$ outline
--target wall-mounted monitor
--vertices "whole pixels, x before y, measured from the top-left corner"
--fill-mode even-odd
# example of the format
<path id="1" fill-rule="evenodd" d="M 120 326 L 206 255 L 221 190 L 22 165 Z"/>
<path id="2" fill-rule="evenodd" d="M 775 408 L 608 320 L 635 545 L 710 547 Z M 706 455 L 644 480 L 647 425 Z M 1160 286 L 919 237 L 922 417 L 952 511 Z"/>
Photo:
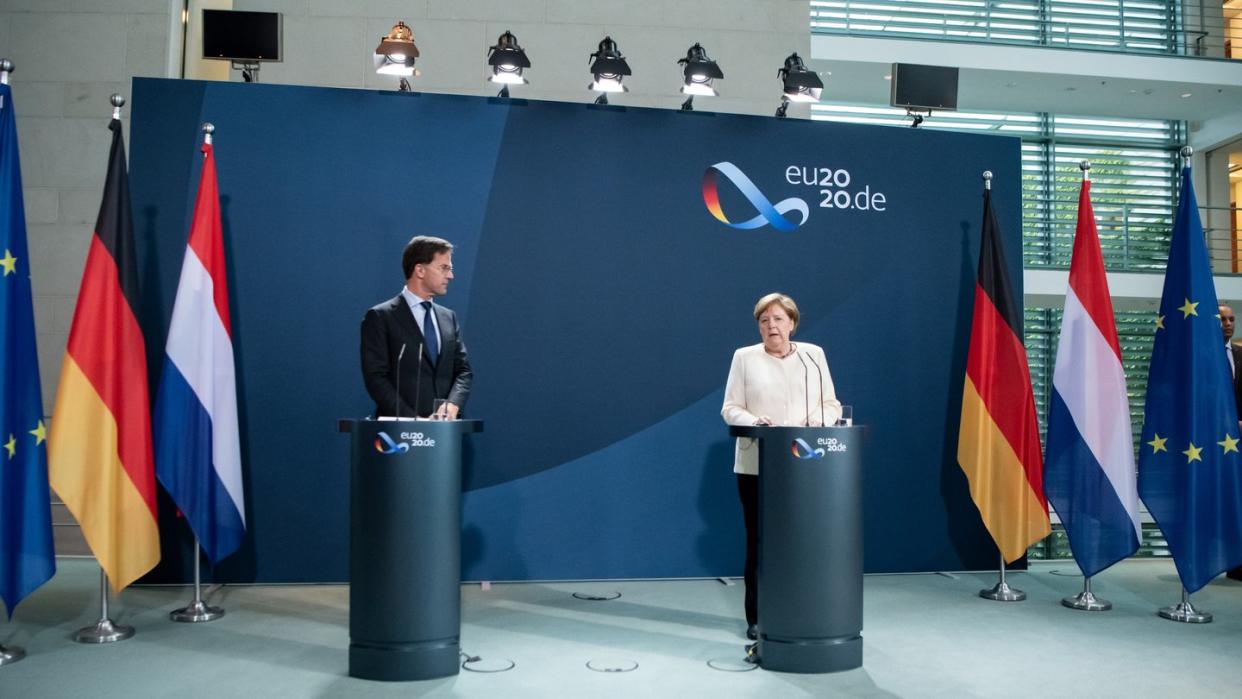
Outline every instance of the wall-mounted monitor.
<path id="1" fill-rule="evenodd" d="M 957 109 L 957 101 L 959 69 L 955 67 L 947 67 L 900 63 L 893 63 L 891 69 L 890 106 L 919 110 L 953 111 Z"/>
<path id="2" fill-rule="evenodd" d="M 281 61 L 281 13 L 203 9 L 202 13 L 203 23 L 203 57 L 207 59 L 222 59 L 245 63 L 268 61 L 276 62 Z"/>

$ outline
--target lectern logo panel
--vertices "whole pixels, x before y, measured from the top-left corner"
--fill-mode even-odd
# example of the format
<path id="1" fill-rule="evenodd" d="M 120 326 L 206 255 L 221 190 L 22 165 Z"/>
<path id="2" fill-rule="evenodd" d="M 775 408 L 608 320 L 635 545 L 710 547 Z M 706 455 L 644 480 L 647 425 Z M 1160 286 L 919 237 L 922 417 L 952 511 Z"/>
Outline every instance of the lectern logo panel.
<path id="1" fill-rule="evenodd" d="M 397 443 L 388 435 L 384 432 L 379 432 L 374 444 L 376 451 L 382 454 L 389 455 L 407 452 L 411 446 L 404 442 Z"/>
<path id="2" fill-rule="evenodd" d="M 817 459 L 824 458 L 825 452 L 824 448 L 812 448 L 803 438 L 796 438 L 791 445 L 791 449 L 792 453 L 796 458 L 805 460 L 810 459 Z"/>

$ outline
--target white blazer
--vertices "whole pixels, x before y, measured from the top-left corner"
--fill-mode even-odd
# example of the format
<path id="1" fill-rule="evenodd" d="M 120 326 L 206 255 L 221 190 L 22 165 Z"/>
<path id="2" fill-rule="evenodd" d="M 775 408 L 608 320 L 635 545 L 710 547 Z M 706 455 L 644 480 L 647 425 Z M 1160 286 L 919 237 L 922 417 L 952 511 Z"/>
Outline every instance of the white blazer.
<path id="1" fill-rule="evenodd" d="M 796 351 L 784 358 L 777 358 L 765 352 L 763 343 L 737 349 L 734 354 L 727 381 L 721 414 L 726 423 L 732 425 L 753 425 L 761 417 L 768 417 L 774 425 L 788 426 L 834 424 L 842 413 L 841 404 L 837 399 L 823 348 L 804 342 L 795 342 Z M 734 473 L 758 475 L 758 446 L 753 439 L 738 438 L 736 447 Z"/>

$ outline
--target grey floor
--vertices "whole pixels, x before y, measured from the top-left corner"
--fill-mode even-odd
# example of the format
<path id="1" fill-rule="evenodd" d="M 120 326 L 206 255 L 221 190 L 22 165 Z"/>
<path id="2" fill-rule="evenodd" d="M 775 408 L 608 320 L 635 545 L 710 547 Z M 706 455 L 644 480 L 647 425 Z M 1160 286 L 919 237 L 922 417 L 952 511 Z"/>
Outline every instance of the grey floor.
<path id="1" fill-rule="evenodd" d="M 189 598 L 186 588 L 148 587 L 124 591 L 114 603 L 113 618 L 138 628 L 133 639 L 103 647 L 72 643 L 70 634 L 98 617 L 98 568 L 91 560 L 61 559 L 57 576 L 23 603 L 12 620 L 0 624 L 0 644 L 25 646 L 28 658 L 0 669 L 0 697 L 134 696 L 201 697 L 261 696 L 676 697 L 898 696 L 903 697 L 1242 697 L 1242 583 L 1220 578 L 1192 597 L 1194 604 L 1216 615 L 1207 625 L 1180 624 L 1157 618 L 1155 608 L 1177 601 L 1180 591 L 1173 566 L 1166 560 L 1131 560 L 1108 570 L 1095 581 L 1095 591 L 1115 604 L 1109 613 L 1083 613 L 1062 608 L 1058 600 L 1082 588 L 1072 562 L 1036 563 L 1030 572 L 1011 574 L 1009 582 L 1029 593 L 1025 603 L 995 603 L 977 597 L 977 590 L 995 583 L 995 574 L 867 576 L 865 584 L 864 667 L 835 675 L 790 675 L 765 671 L 727 672 L 710 668 L 708 660 L 736 663 L 742 656 L 741 587 L 712 580 L 518 584 L 463 587 L 462 648 L 489 665 L 511 659 L 513 670 L 490 674 L 464 672 L 450 679 L 409 683 L 376 683 L 347 677 L 348 590 L 338 585 L 224 587 L 209 600 L 226 608 L 226 617 L 208 624 L 186 625 L 169 622 L 165 614 Z M 575 600 L 572 592 L 601 593 L 622 592 L 620 600 L 597 602 Z M 598 673 L 586 668 L 591 661 L 613 666 L 637 662 L 633 672 Z"/>

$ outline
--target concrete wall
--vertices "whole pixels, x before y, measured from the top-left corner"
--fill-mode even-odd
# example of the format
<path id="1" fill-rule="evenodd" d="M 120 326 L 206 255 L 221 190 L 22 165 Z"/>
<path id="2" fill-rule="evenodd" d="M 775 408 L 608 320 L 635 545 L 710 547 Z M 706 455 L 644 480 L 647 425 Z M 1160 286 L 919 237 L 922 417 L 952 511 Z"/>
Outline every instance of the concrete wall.
<path id="1" fill-rule="evenodd" d="M 111 112 L 108 96 L 116 91 L 128 98 L 132 76 L 162 76 L 167 73 L 171 0 L 6 0 L 0 8 L 0 52 L 16 64 L 11 80 L 18 123 L 42 384 L 46 412 L 50 413 L 87 250 L 98 211 L 110 138 L 107 126 Z"/>

